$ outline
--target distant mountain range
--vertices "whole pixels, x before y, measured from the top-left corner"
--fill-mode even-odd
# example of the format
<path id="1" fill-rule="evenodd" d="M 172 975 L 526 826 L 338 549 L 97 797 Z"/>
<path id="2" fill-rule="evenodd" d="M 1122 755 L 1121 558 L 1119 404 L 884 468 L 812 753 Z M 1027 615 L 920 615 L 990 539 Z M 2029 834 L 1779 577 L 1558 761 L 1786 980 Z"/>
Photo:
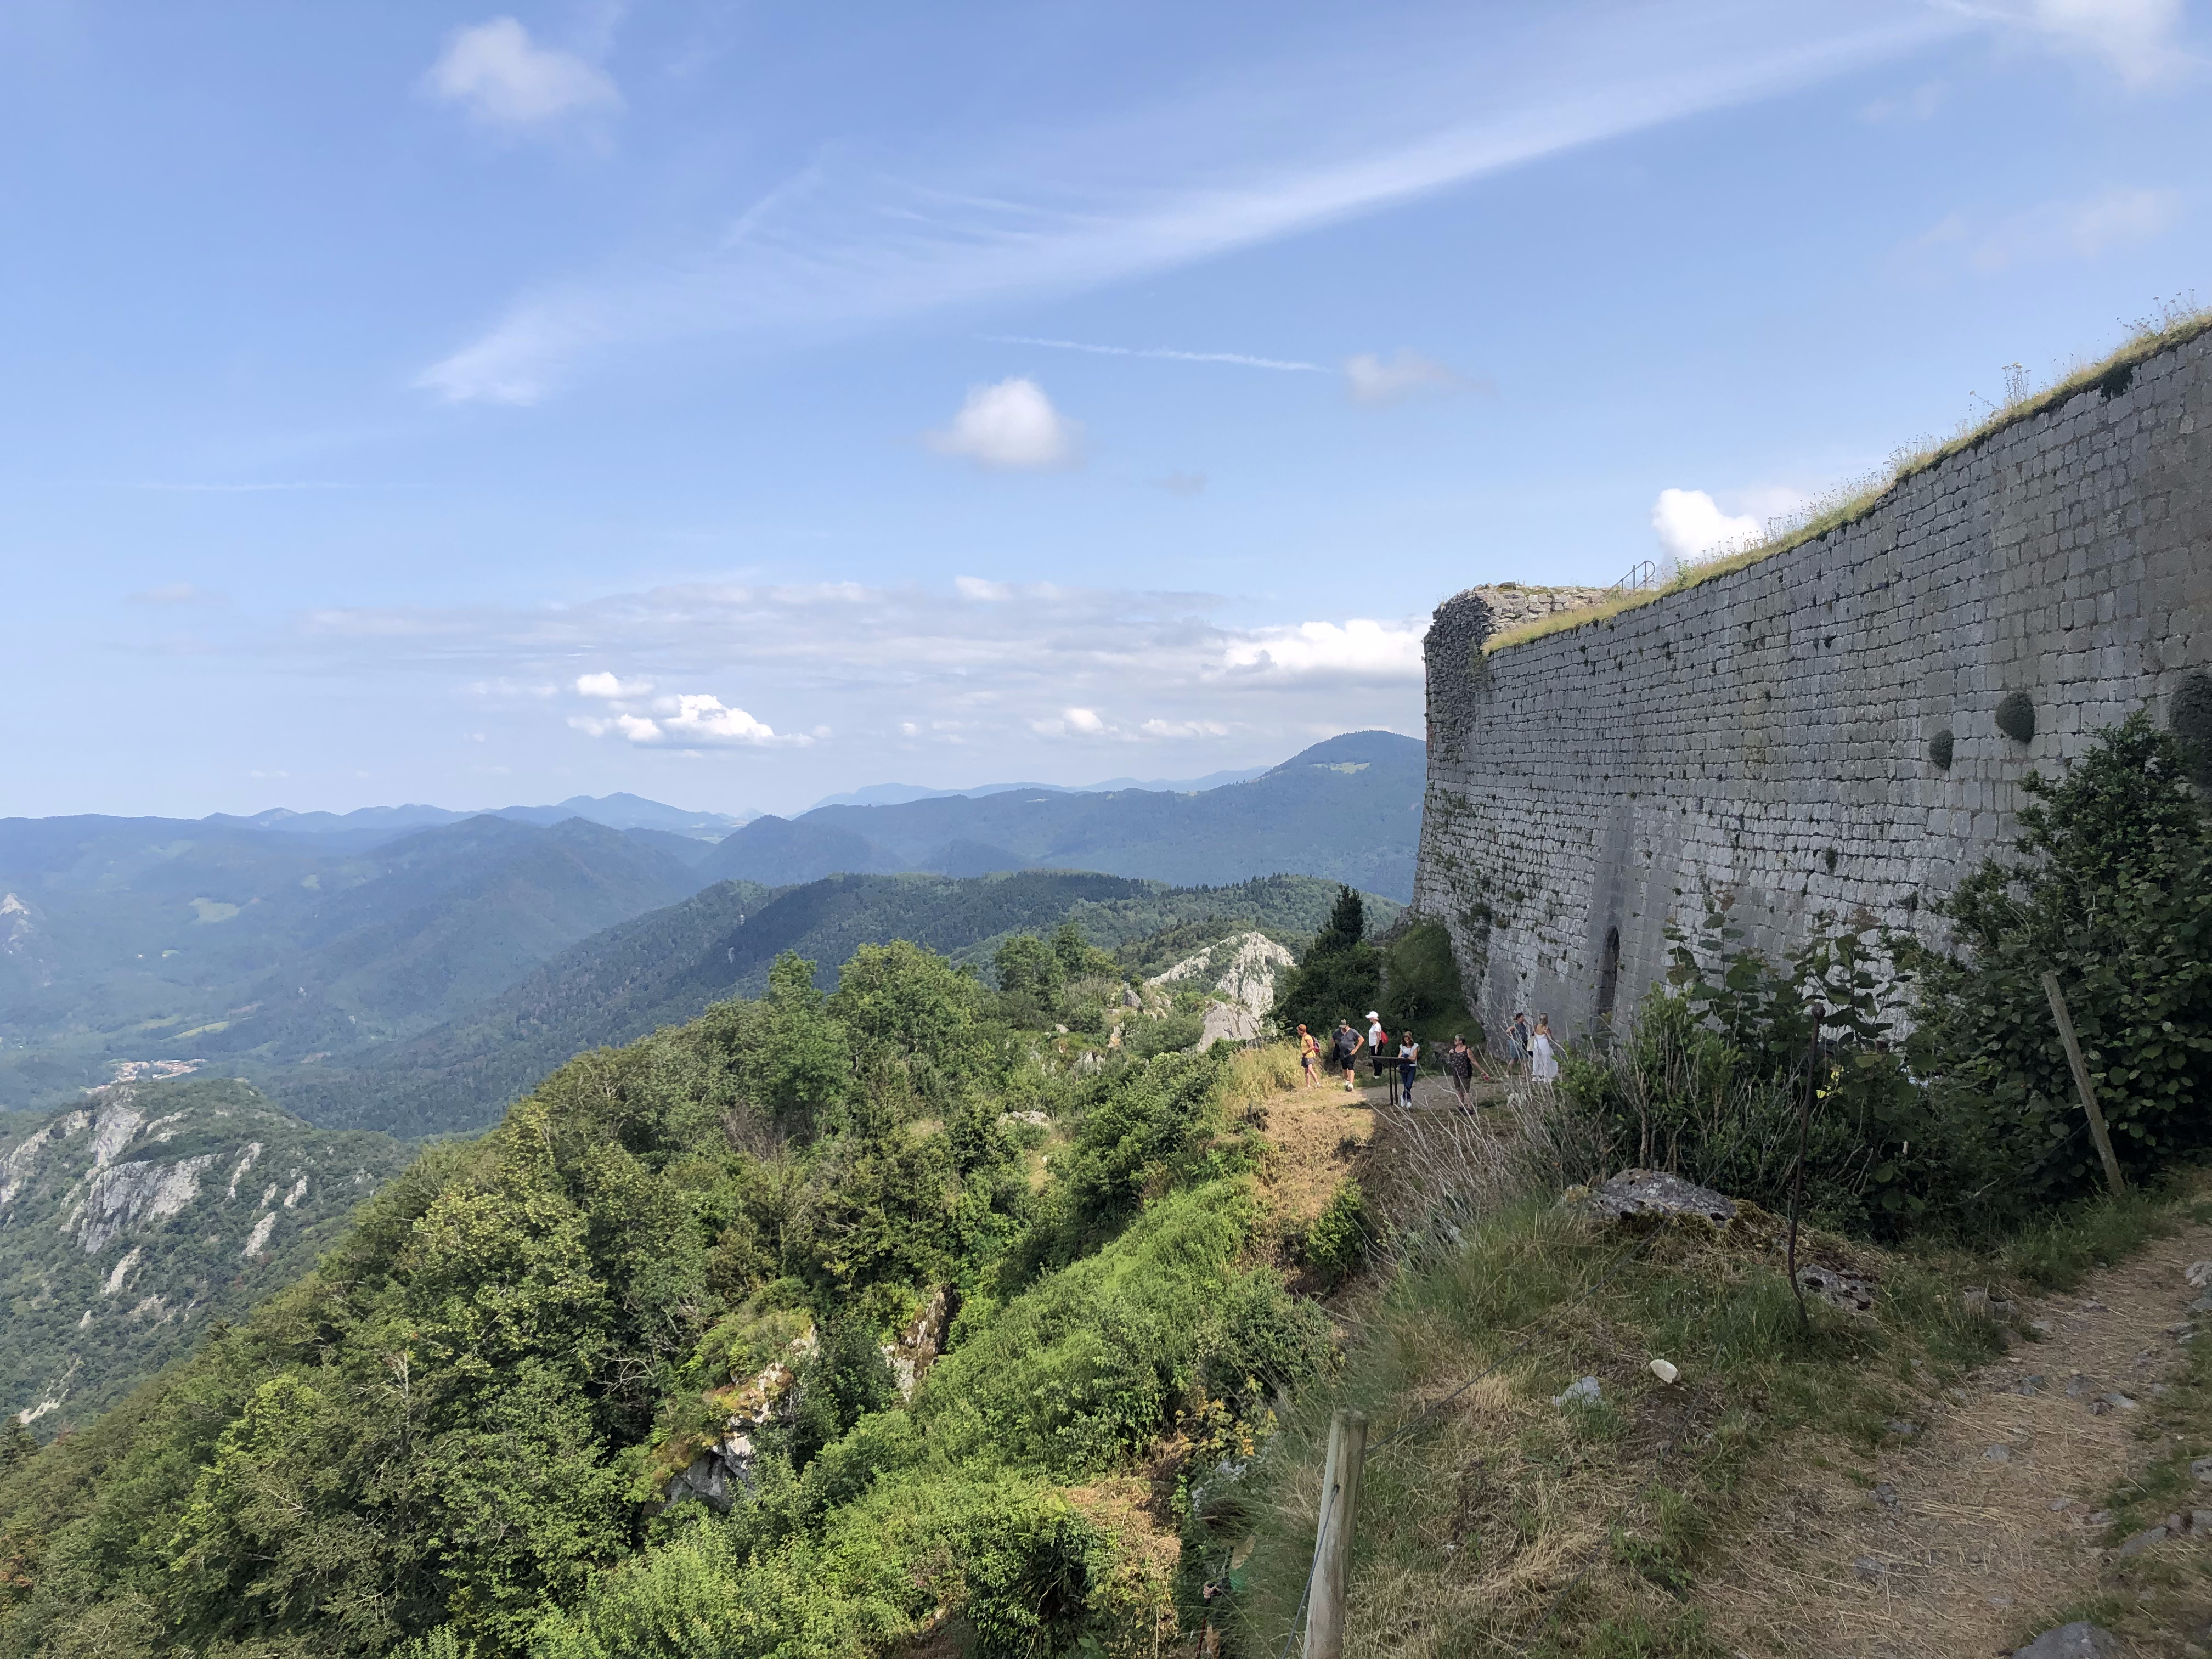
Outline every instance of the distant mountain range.
<path id="1" fill-rule="evenodd" d="M 1016 787 L 983 794 L 939 795 L 891 804 L 819 806 L 793 820 L 764 815 L 730 835 L 700 861 L 702 874 L 775 884 L 807 881 L 831 872 L 916 870 L 960 876 L 1035 866 L 1090 870 L 1188 884 L 1219 884 L 1282 871 L 1330 878 L 1403 901 L 1409 900 L 1426 768 L 1423 744 L 1386 732 L 1364 732 L 1333 738 L 1249 780 L 1186 793 L 1132 788 L 1097 793 Z"/>
<path id="2" fill-rule="evenodd" d="M 297 812 L 280 808 L 246 817 L 217 813 L 198 822 L 217 826 L 305 835 L 387 837 L 488 816 L 544 827 L 578 817 L 617 830 L 653 831 L 694 840 L 717 841 L 759 814 L 750 811 L 734 815 L 683 810 L 623 792 L 598 798 L 577 796 L 551 805 L 500 807 L 466 811 L 421 805 L 363 808 L 339 815 L 325 811 Z"/>
<path id="3" fill-rule="evenodd" d="M 1135 902 L 1163 927 L 1212 902 L 1157 896 L 1292 874 L 1322 893 L 1340 880 L 1389 900 L 1408 898 L 1424 780 L 1422 745 L 1385 732 L 1333 738 L 1254 779 L 1191 792 L 1018 788 L 757 818 L 714 840 L 697 833 L 710 817 L 622 795 L 465 817 L 423 807 L 191 820 L 94 817 L 0 820 L 0 1108 L 46 1108 L 121 1076 L 185 1066 L 248 1077 L 283 1108 L 313 1121 L 429 1133 L 484 1122 L 509 1094 L 582 1046 L 624 1040 L 758 980 L 778 949 L 798 948 L 833 972 L 857 943 L 899 936 L 960 951 L 1015 928 L 1052 925 L 1077 906 Z M 446 820 L 410 827 L 410 812 Z"/>
<path id="4" fill-rule="evenodd" d="M 1213 772 L 1197 778 L 1176 780 L 1121 777 L 1088 785 L 1071 786 L 1025 782 L 986 784 L 963 789 L 945 789 L 900 783 L 877 784 L 823 798 L 815 806 L 902 805 L 916 800 L 958 797 L 974 798 L 1021 790 L 1066 793 L 1102 793 L 1128 789 L 1180 793 L 1210 789 L 1259 777 L 1270 769 L 1263 767 Z"/>

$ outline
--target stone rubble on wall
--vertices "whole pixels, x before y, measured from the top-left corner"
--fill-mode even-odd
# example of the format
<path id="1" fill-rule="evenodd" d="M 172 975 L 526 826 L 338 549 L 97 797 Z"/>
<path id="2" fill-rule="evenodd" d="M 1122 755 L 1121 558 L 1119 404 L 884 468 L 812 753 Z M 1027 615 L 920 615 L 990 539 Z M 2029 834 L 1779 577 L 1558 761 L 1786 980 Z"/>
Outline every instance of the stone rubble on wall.
<path id="1" fill-rule="evenodd" d="M 2212 669 L 2212 335 L 2201 335 L 1983 439 L 1899 484 L 1859 519 L 1792 549 L 1621 613 L 1484 654 L 1480 641 L 1508 627 L 1502 587 L 1472 588 L 1438 606 L 1426 643 L 1430 769 L 1413 909 L 1447 923 L 1476 1016 L 1494 1038 L 1521 1008 L 1571 1037 L 1601 1019 L 1607 993 L 1622 1015 L 1667 967 L 1669 926 L 1696 933 L 1710 903 L 1727 897 L 1749 948 L 1785 950 L 1825 913 L 1936 937 L 1929 903 L 2012 836 L 2024 776 L 2083 753 L 2097 731 L 2148 705 L 2162 723 L 2191 677 Z M 2033 705 L 2033 736 L 2024 744 L 2000 732 L 1995 713 L 2012 692 Z M 1938 732 L 1951 733 L 1946 767 L 1929 752 Z"/>

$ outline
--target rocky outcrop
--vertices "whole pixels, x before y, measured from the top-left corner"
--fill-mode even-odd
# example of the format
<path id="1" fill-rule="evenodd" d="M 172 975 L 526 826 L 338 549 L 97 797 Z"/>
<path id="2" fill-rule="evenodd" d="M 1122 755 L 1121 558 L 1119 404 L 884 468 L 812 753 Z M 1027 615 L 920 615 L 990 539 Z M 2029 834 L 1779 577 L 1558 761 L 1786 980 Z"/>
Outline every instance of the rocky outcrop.
<path id="1" fill-rule="evenodd" d="M 940 1286 L 931 1292 L 896 1341 L 884 1346 L 882 1351 L 896 1382 L 902 1400 L 910 1401 L 917 1386 L 940 1351 L 952 1309 L 949 1289 Z"/>
<path id="2" fill-rule="evenodd" d="M 158 1221 L 179 1213 L 198 1196 L 201 1175 L 215 1160 L 210 1153 L 167 1164 L 149 1160 L 107 1166 L 94 1176 L 86 1198 L 70 1218 L 76 1223 L 78 1241 L 87 1255 L 95 1255 L 112 1239 L 139 1224 Z"/>
<path id="3" fill-rule="evenodd" d="M 1148 986 L 1158 988 L 1190 980 L 1208 981 L 1213 1000 L 1206 1009 L 1200 1045 L 1204 1048 L 1220 1037 L 1242 1042 L 1257 1037 L 1273 1000 L 1278 974 L 1296 963 L 1291 951 L 1256 929 L 1237 935 L 1182 961 L 1146 981 Z"/>

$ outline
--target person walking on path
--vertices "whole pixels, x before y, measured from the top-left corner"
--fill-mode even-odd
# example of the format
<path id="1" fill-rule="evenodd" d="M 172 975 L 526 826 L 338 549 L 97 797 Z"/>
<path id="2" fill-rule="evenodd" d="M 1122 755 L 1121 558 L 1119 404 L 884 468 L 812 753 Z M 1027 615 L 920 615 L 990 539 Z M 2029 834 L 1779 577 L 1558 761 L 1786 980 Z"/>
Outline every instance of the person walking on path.
<path id="1" fill-rule="evenodd" d="M 1455 1034 L 1443 1057 L 1443 1068 L 1449 1077 L 1462 1107 L 1466 1108 L 1471 1104 L 1471 1085 L 1474 1066 L 1474 1057 L 1463 1035 Z"/>
<path id="2" fill-rule="evenodd" d="M 1527 1064 L 1531 1053 L 1531 1035 L 1526 1012 L 1516 1012 L 1508 1030 L 1508 1042 L 1511 1063 L 1516 1069 Z"/>
<path id="3" fill-rule="evenodd" d="M 1303 1079 L 1302 1087 L 1318 1086 L 1317 1066 L 1320 1054 L 1320 1046 L 1316 1039 L 1310 1033 L 1306 1025 L 1302 1023 L 1297 1025 Z"/>
<path id="4" fill-rule="evenodd" d="M 1356 1092 L 1355 1069 L 1356 1056 L 1362 1044 L 1362 1040 L 1348 1021 L 1340 1020 L 1332 1045 L 1336 1063 L 1342 1067 L 1345 1090 Z"/>
<path id="5" fill-rule="evenodd" d="M 1534 1081 L 1554 1083 L 1559 1076 L 1560 1068 L 1554 1051 L 1554 1043 L 1549 1029 L 1547 1017 L 1540 1017 L 1530 1041 L 1531 1060 L 1530 1073 Z"/>
<path id="6" fill-rule="evenodd" d="M 1389 1051 L 1388 1032 L 1380 1022 L 1379 1012 L 1369 1011 L 1366 1044 L 1370 1051 L 1371 1072 L 1376 1082 L 1385 1087 L 1386 1091 L 1393 1089 L 1395 1069 L 1394 1059 Z"/>
<path id="7" fill-rule="evenodd" d="M 1400 1096 L 1403 1104 L 1409 1109 L 1413 1105 L 1420 1046 L 1409 1029 L 1402 1033 L 1397 1050 L 1397 1066 Z"/>

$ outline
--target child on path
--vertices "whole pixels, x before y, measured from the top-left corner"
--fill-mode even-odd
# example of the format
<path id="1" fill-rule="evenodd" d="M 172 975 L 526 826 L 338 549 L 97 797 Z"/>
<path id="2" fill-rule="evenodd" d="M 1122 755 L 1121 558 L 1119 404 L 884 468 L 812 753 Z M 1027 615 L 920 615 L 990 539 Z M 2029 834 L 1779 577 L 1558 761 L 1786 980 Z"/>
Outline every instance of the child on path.
<path id="1" fill-rule="evenodd" d="M 1318 1086 L 1317 1065 L 1320 1051 L 1319 1042 L 1310 1033 L 1306 1025 L 1301 1023 L 1297 1027 L 1300 1049 L 1300 1059 L 1303 1078 L 1302 1087 Z"/>

